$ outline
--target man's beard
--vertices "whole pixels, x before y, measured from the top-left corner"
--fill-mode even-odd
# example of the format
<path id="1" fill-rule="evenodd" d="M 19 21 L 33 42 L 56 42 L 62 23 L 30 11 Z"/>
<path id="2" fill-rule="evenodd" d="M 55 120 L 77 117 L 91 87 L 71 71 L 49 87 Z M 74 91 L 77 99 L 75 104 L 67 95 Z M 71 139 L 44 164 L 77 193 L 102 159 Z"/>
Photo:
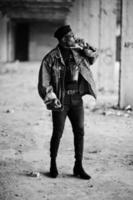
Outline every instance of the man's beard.
<path id="1" fill-rule="evenodd" d="M 73 43 L 66 43 L 66 45 L 64 45 L 68 48 L 71 48 L 75 47 L 75 42 L 71 42 Z"/>

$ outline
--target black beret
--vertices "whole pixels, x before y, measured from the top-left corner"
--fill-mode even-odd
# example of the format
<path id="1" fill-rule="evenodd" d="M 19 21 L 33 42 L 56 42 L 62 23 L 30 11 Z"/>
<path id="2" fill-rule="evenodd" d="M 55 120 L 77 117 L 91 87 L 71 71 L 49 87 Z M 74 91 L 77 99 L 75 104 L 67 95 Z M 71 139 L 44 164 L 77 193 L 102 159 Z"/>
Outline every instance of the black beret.
<path id="1" fill-rule="evenodd" d="M 66 26 L 62 26 L 55 31 L 54 36 L 56 38 L 59 40 L 63 37 L 69 32 L 73 30 L 71 29 L 70 25 L 64 25 Z"/>

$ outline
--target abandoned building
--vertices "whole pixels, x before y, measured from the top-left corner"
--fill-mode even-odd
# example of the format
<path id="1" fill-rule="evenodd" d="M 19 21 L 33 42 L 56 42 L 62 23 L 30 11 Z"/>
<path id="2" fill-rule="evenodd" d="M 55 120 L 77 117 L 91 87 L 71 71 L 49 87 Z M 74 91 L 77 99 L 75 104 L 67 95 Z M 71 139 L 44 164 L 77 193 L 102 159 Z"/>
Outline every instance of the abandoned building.
<path id="1" fill-rule="evenodd" d="M 133 14 L 133 0 L 0 0 L 0 62 L 13 62 L 17 60 L 22 61 L 40 61 L 47 52 L 57 44 L 56 40 L 53 36 L 55 29 L 59 26 L 65 24 L 70 24 L 76 36 L 83 38 L 90 44 L 96 47 L 99 51 L 99 58 L 94 67 L 92 67 L 97 85 L 99 90 L 115 92 L 118 93 L 118 102 L 121 108 L 122 108 L 129 104 L 133 106 L 133 90 L 132 86 L 133 80 L 133 20 L 132 22 Z"/>

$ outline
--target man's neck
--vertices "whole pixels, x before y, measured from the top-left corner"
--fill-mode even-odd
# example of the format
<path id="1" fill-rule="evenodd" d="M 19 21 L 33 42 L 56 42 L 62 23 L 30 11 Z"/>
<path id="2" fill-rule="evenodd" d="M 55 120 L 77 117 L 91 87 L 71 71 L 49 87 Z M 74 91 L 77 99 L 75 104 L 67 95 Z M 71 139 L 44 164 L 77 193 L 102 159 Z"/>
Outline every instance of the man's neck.
<path id="1" fill-rule="evenodd" d="M 66 44 L 59 43 L 59 46 L 62 48 L 66 49 L 70 49 L 71 47 L 64 45 Z"/>

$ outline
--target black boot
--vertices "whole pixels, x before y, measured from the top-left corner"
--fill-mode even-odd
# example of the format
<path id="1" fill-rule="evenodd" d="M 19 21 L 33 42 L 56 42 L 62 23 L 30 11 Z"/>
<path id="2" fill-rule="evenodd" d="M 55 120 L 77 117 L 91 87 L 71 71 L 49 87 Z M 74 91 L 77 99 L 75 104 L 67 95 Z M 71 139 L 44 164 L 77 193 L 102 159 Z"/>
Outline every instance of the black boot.
<path id="1" fill-rule="evenodd" d="M 84 170 L 82 166 L 82 162 L 75 162 L 75 167 L 74 165 L 73 172 L 74 176 L 78 176 L 82 179 L 86 179 L 87 180 L 91 179 L 91 176 L 87 174 Z"/>
<path id="2" fill-rule="evenodd" d="M 58 176 L 58 172 L 57 168 L 56 161 L 55 159 L 51 159 L 50 170 L 50 175 L 52 178 L 56 178 Z"/>

